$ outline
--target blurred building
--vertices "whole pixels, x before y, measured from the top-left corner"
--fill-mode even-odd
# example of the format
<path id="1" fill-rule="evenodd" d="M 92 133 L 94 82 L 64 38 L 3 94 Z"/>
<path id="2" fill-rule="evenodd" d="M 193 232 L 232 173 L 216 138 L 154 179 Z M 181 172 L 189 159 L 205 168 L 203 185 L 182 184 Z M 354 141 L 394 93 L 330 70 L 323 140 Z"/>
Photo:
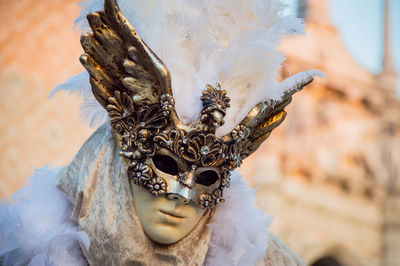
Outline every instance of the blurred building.
<path id="1" fill-rule="evenodd" d="M 284 42 L 283 49 L 289 58 L 282 72 L 283 79 L 291 74 L 309 69 L 320 69 L 326 73 L 326 78 L 318 80 L 296 96 L 288 109 L 286 121 L 272 133 L 271 137 L 251 159 L 244 162 L 246 176 L 251 177 L 251 184 L 258 187 L 257 199 L 259 206 L 276 216 L 271 230 L 282 238 L 310 265 L 321 266 L 349 265 L 382 266 L 400 266 L 400 104 L 396 95 L 397 74 L 393 66 L 388 29 L 388 15 L 385 16 L 385 48 L 382 72 L 378 75 L 371 74 L 356 63 L 345 47 L 336 29 L 329 20 L 328 0 L 304 0 L 299 2 L 300 15 L 306 19 L 307 38 L 301 37 Z"/>
<path id="2" fill-rule="evenodd" d="M 26 182 L 26 177 L 31 176 L 34 169 L 49 164 L 53 166 L 62 166 L 71 160 L 91 131 L 88 127 L 82 124 L 79 118 L 79 101 L 73 97 L 67 97 L 61 93 L 51 100 L 47 99 L 51 91 L 55 86 L 83 70 L 78 59 L 82 51 L 79 40 L 80 33 L 73 31 L 74 20 L 77 16 L 79 11 L 77 0 L 41 0 L 39 5 L 35 0 L 0 0 L 0 160 L 0 198 L 9 197 Z"/>
<path id="3" fill-rule="evenodd" d="M 271 230 L 285 241 L 310 265 L 352 265 L 391 266 L 400 265 L 400 207 L 399 154 L 400 146 L 399 103 L 396 99 L 396 77 L 391 58 L 387 33 L 382 74 L 375 76 L 359 66 L 349 54 L 330 20 L 327 0 L 302 0 L 300 4 L 301 15 L 306 19 L 308 36 L 286 41 L 282 48 L 289 57 L 281 77 L 309 69 L 320 69 L 326 73 L 326 78 L 320 79 L 297 95 L 288 109 L 286 121 L 274 131 L 268 141 L 249 159 L 245 161 L 242 171 L 248 177 L 251 184 L 258 187 L 258 205 L 276 217 Z M 48 101 L 47 97 L 54 86 L 83 70 L 78 61 L 81 51 L 78 33 L 72 30 L 74 18 L 78 15 L 77 0 L 42 0 L 39 5 L 35 0 L 0 0 L 0 7 L 0 165 L 0 198 L 9 197 L 24 184 L 26 177 L 32 174 L 33 169 L 49 163 L 53 165 L 63 165 L 69 162 L 92 131 L 80 122 L 78 112 L 78 99 L 61 94 Z"/>

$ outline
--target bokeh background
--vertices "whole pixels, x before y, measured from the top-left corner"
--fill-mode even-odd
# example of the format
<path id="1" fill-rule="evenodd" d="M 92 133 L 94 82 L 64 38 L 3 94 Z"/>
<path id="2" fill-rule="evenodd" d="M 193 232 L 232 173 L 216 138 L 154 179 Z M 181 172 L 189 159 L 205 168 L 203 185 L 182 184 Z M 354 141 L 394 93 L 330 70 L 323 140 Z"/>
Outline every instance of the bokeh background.
<path id="1" fill-rule="evenodd" d="M 294 13 L 306 20 L 308 36 L 285 40 L 281 47 L 289 58 L 282 67 L 281 79 L 305 69 L 320 69 L 326 73 L 326 78 L 317 80 L 303 92 L 296 96 L 288 111 L 288 116 L 283 125 L 276 129 L 267 142 L 250 158 L 245 161 L 242 170 L 251 186 L 258 187 L 257 204 L 276 218 L 270 229 L 292 247 L 309 265 L 322 266 L 351 265 L 400 266 L 400 105 L 399 101 L 400 81 L 400 0 L 288 0 L 288 13 Z M 66 165 L 93 131 L 79 119 L 79 99 L 61 92 L 49 100 L 48 95 L 55 86 L 83 70 L 78 60 L 81 50 L 78 31 L 73 29 L 74 21 L 79 11 L 78 0 L 0 0 L 0 199 L 9 200 L 14 192 L 23 186 L 34 170 L 47 164 L 52 167 Z"/>

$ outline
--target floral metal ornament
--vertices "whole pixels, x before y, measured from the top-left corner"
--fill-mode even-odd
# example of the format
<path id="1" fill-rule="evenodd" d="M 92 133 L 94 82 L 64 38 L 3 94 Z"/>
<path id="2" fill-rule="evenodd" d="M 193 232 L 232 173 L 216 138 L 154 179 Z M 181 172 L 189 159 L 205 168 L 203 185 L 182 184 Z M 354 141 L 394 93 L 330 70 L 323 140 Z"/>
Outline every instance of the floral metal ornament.
<path id="1" fill-rule="evenodd" d="M 214 86 L 207 85 L 201 97 L 203 107 L 197 120 L 190 124 L 184 124 L 179 118 L 174 107 L 175 103 L 172 92 L 170 72 L 163 63 L 143 41 L 121 12 L 115 0 L 105 0 L 105 10 L 88 14 L 87 19 L 93 32 L 83 34 L 80 40 L 85 52 L 79 59 L 89 73 L 93 94 L 99 102 L 108 112 L 113 130 L 120 149 L 120 154 L 124 159 L 129 177 L 134 184 L 144 187 L 154 196 L 176 194 L 188 201 L 192 201 L 203 208 L 214 208 L 219 202 L 223 202 L 223 189 L 229 186 L 230 172 L 241 164 L 242 160 L 251 155 L 270 134 L 284 119 L 286 115 L 284 108 L 290 103 L 292 95 L 314 80 L 311 76 L 289 89 L 281 100 L 260 102 L 249 113 L 230 133 L 218 138 L 215 134 L 216 129 L 224 124 L 223 120 L 229 105 L 230 100 L 225 90 L 218 84 Z"/>
<path id="2" fill-rule="evenodd" d="M 166 184 L 164 180 L 162 178 L 158 177 L 153 177 L 147 184 L 147 188 L 149 192 L 153 194 L 154 196 L 158 196 L 164 194 L 166 190 Z"/>

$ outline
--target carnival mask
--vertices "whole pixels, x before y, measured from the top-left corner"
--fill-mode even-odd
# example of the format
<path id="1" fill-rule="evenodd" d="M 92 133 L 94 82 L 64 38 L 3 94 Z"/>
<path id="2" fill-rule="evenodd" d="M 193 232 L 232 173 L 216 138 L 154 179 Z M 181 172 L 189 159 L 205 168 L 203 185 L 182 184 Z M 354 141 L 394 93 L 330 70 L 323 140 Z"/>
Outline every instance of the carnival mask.
<path id="1" fill-rule="evenodd" d="M 186 200 L 186 199 L 175 194 L 168 194 L 167 197 L 161 196 L 154 196 L 148 192 L 145 188 L 133 184 L 131 185 L 133 193 L 135 206 L 142 229 L 148 237 L 159 244 L 171 244 L 177 242 L 190 233 L 199 222 L 207 210 L 206 208 L 201 208 L 192 201 Z"/>
<path id="2" fill-rule="evenodd" d="M 120 11 L 115 0 L 105 0 L 105 10 L 88 14 L 88 20 L 93 33 L 82 34 L 81 42 L 85 52 L 81 57 L 81 62 L 90 74 L 90 80 L 94 96 L 107 111 L 120 149 L 120 154 L 124 159 L 129 177 L 133 183 L 145 189 L 154 196 L 167 195 L 176 195 L 188 203 L 192 202 L 203 209 L 211 209 L 223 200 L 223 189 L 229 186 L 231 171 L 240 165 L 243 160 L 257 149 L 263 141 L 268 138 L 272 130 L 282 122 L 286 115 L 284 108 L 291 102 L 291 96 L 313 80 L 312 75 L 287 90 L 281 100 L 260 102 L 249 113 L 230 133 L 217 138 L 214 131 L 224 123 L 223 119 L 230 104 L 230 100 L 219 84 L 207 85 L 201 97 L 202 109 L 197 120 L 190 124 L 184 124 L 179 118 L 175 110 L 169 70 L 142 40 Z"/>

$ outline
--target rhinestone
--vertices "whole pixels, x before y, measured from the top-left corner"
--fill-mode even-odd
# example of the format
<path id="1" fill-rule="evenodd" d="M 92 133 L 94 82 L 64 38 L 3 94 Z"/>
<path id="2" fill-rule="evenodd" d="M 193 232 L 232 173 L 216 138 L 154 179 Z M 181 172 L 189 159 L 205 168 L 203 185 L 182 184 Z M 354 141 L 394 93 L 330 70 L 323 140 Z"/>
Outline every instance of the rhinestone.
<path id="1" fill-rule="evenodd" d="M 142 126 L 140 127 L 145 127 L 145 123 L 143 122 L 142 121 L 140 125 Z"/>
<path id="2" fill-rule="evenodd" d="M 124 112 L 123 111 L 122 117 L 125 118 L 126 118 L 127 114 Z"/>
<path id="3" fill-rule="evenodd" d="M 217 108 L 220 109 L 222 109 L 222 106 L 219 104 L 217 104 Z"/>
<path id="4" fill-rule="evenodd" d="M 239 133 L 240 138 L 243 138 L 244 137 L 244 133 L 245 132 L 241 131 Z"/>
<path id="5" fill-rule="evenodd" d="M 174 142 L 170 140 L 165 142 L 167 143 L 166 144 L 169 146 Z"/>
<path id="6" fill-rule="evenodd" d="M 127 137 L 130 137 L 130 133 L 128 131 L 126 134 Z"/>
<path id="7" fill-rule="evenodd" d="M 196 165 L 192 165 L 191 169 L 192 168 L 194 170 L 195 170 L 197 166 Z"/>
<path id="8" fill-rule="evenodd" d="M 200 149 L 200 153 L 205 156 L 205 155 L 209 154 L 210 150 L 208 146 L 204 146 Z"/>
<path id="9" fill-rule="evenodd" d="M 137 177 L 141 177 L 141 173 L 139 172 L 137 172 L 136 175 Z"/>
<path id="10" fill-rule="evenodd" d="M 154 187 L 155 190 L 158 190 L 160 188 L 158 184 L 157 183 Z"/>
<path id="11" fill-rule="evenodd" d="M 184 144 L 187 144 L 187 139 L 184 138 L 182 141 Z"/>
<path id="12" fill-rule="evenodd" d="M 207 117 L 204 115 L 203 115 L 201 116 L 201 120 L 203 120 Z"/>
<path id="13" fill-rule="evenodd" d="M 168 112 L 167 111 L 163 111 L 163 115 L 166 116 L 168 115 Z"/>

